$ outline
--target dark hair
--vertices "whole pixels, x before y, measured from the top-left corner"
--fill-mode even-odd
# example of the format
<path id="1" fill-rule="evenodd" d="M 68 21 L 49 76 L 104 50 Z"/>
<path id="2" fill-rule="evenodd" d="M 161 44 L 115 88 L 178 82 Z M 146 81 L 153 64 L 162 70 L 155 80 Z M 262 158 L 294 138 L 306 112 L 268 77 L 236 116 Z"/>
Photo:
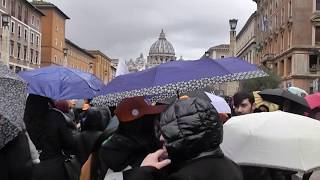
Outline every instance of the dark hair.
<path id="1" fill-rule="evenodd" d="M 89 108 L 85 114 L 85 115 L 81 121 L 81 131 L 102 131 L 105 129 L 106 125 L 103 120 L 102 114 L 99 109 L 95 107 L 90 107 L 92 108 Z"/>
<path id="2" fill-rule="evenodd" d="M 31 139 L 37 148 L 41 147 L 41 144 L 43 140 L 43 135 L 47 133 L 43 130 L 44 124 L 44 119 L 49 111 L 51 107 L 54 107 L 54 103 L 53 103 L 52 99 L 45 97 L 37 95 L 31 94 L 29 94 L 28 98 L 27 98 L 25 111 L 24 116 L 24 121 L 26 125 L 26 127 Z"/>
<path id="3" fill-rule="evenodd" d="M 238 93 L 234 94 L 233 99 L 235 108 L 236 107 L 238 107 L 241 103 L 243 100 L 248 99 L 251 104 L 253 104 L 255 101 L 253 94 L 254 93 L 244 92 L 236 92 Z"/>
<path id="4" fill-rule="evenodd" d="M 258 107 L 259 111 L 261 106 L 262 107 L 263 107 L 267 109 L 267 112 L 270 112 L 269 107 L 263 104 Z"/>

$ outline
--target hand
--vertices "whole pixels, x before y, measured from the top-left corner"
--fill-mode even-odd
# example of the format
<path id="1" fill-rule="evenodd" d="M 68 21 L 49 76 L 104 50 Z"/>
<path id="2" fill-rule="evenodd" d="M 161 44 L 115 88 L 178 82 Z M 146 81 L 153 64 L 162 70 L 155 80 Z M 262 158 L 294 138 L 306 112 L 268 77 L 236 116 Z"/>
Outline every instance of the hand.
<path id="1" fill-rule="evenodd" d="M 161 169 L 166 166 L 170 164 L 171 162 L 171 160 L 170 159 L 166 159 L 162 161 L 159 161 L 160 157 L 164 154 L 166 154 L 166 151 L 164 149 L 160 149 L 153 153 L 148 154 L 145 158 L 141 164 L 141 166 L 148 166 L 155 167 L 157 169 Z"/>

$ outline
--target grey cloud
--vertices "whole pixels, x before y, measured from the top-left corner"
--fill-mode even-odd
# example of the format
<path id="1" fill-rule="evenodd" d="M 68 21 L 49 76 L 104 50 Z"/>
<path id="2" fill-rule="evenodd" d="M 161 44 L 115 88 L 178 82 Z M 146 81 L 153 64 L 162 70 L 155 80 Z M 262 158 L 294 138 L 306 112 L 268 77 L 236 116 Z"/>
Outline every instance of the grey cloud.
<path id="1" fill-rule="evenodd" d="M 137 57 L 142 52 L 146 56 L 152 43 L 157 40 L 159 34 L 162 28 L 164 29 L 168 40 L 172 43 L 175 49 L 178 58 L 181 54 L 186 59 L 195 59 L 200 57 L 209 47 L 229 42 L 229 29 L 228 20 L 232 18 L 239 18 L 238 32 L 243 25 L 256 8 L 255 3 L 251 0 L 226 0 L 222 1 L 218 0 L 89 0 L 47 0 L 53 3 L 66 13 L 72 19 L 67 21 L 67 37 L 83 48 L 92 49 L 99 49 L 112 58 L 128 59 Z"/>

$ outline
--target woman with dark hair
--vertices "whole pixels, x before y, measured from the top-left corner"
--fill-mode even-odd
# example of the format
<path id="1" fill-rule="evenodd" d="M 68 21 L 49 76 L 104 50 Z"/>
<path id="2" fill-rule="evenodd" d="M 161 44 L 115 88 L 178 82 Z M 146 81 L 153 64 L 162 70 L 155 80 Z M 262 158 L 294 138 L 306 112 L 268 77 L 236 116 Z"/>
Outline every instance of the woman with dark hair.
<path id="1" fill-rule="evenodd" d="M 63 152 L 70 151 L 73 147 L 74 143 L 72 135 L 70 129 L 68 129 L 66 120 L 61 112 L 53 108 L 55 103 L 49 98 L 37 95 L 30 94 L 27 99 L 25 114 L 24 119 L 27 129 L 31 139 L 34 143 L 37 149 L 40 153 L 40 163 L 35 170 L 34 175 L 34 180 L 40 180 L 44 179 L 49 180 L 68 180 L 64 167 L 64 162 L 65 158 Z"/>

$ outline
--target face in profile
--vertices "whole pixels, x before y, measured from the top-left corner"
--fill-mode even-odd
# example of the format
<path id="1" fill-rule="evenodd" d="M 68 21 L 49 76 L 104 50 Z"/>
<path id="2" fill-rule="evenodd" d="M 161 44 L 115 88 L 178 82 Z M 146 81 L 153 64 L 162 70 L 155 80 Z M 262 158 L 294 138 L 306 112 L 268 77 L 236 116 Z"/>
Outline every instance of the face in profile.
<path id="1" fill-rule="evenodd" d="M 252 113 L 255 107 L 254 108 L 254 103 L 252 104 L 250 103 L 248 98 L 243 100 L 242 100 L 240 104 L 239 105 L 234 107 L 236 115 L 243 115 Z"/>

